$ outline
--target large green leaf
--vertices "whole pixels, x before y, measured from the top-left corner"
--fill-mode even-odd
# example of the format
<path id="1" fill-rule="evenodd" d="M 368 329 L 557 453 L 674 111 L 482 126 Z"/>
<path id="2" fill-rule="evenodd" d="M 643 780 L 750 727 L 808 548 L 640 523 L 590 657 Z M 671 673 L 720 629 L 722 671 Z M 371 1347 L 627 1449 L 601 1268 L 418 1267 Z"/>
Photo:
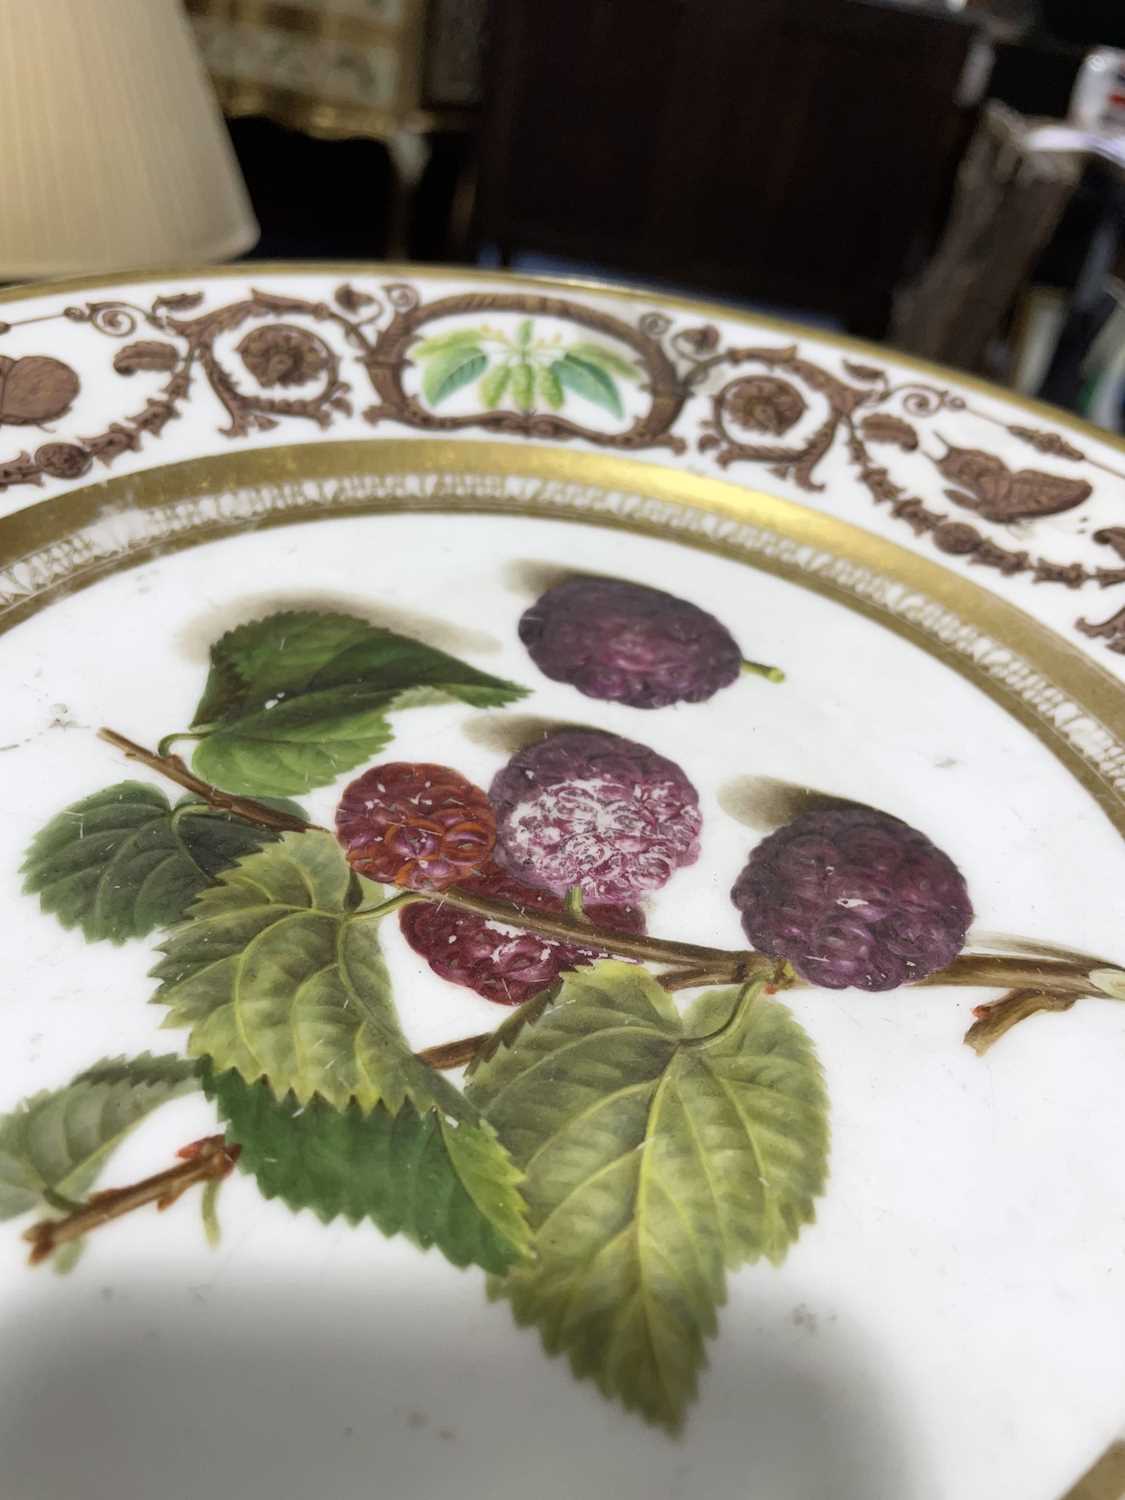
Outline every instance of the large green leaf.
<path id="1" fill-rule="evenodd" d="M 279 1100 L 291 1091 L 301 1105 L 318 1095 L 340 1110 L 353 1098 L 365 1113 L 381 1101 L 394 1115 L 408 1098 L 421 1110 L 436 1106 L 454 1118 L 464 1117 L 464 1097 L 439 1074 L 414 1057 L 400 1029 L 388 975 L 377 938 L 377 924 L 351 912 L 352 875 L 337 841 L 327 832 L 289 833 L 262 851 L 244 858 L 199 897 L 188 918 L 161 946 L 165 956 L 153 973 L 162 981 L 156 999 L 169 1007 L 168 1025 L 190 1027 L 189 1052 L 211 1060 L 216 1070 L 236 1069 L 249 1084 L 266 1077 Z"/>
<path id="2" fill-rule="evenodd" d="M 481 672 L 445 653 L 356 617 L 287 610 L 230 631 L 212 646 L 210 674 L 191 729 L 202 736 L 193 758 L 194 769 L 208 780 L 240 794 L 284 796 L 323 785 L 375 755 L 391 738 L 387 712 L 421 702 L 452 698 L 477 707 L 496 708 L 523 696 L 526 689 Z"/>
<path id="3" fill-rule="evenodd" d="M 107 1157 L 130 1130 L 161 1104 L 199 1088 L 198 1064 L 170 1055 L 154 1057 L 146 1053 L 132 1059 L 108 1059 L 77 1076 L 68 1087 L 35 1095 L 0 1120 L 0 1220 L 52 1206 L 48 1194 L 76 1200 L 86 1195 Z"/>
<path id="4" fill-rule="evenodd" d="M 602 407 L 618 417 L 623 416 L 623 405 L 613 376 L 599 365 L 569 352 L 549 366 L 561 384 L 578 395 Z"/>
<path id="5" fill-rule="evenodd" d="M 310 1208 L 326 1223 L 340 1215 L 356 1223 L 367 1217 L 386 1235 L 405 1233 L 425 1248 L 435 1245 L 456 1265 L 476 1264 L 500 1274 L 530 1254 L 531 1238 L 519 1186 L 522 1176 L 490 1127 L 474 1115 L 455 1125 L 434 1109 L 420 1115 L 409 1102 L 394 1116 L 381 1105 L 365 1116 L 354 1103 L 340 1112 L 317 1098 L 303 1108 L 291 1094 L 278 1101 L 264 1083 L 249 1085 L 235 1072 L 209 1076 L 205 1084 L 228 1124 L 227 1137 L 241 1147 L 240 1166 L 254 1176 L 265 1198 L 279 1197 L 295 1210 Z"/>
<path id="6" fill-rule="evenodd" d="M 438 405 L 458 390 L 474 381 L 487 367 L 488 357 L 479 347 L 470 343 L 453 343 L 426 358 L 421 391 L 431 407 Z"/>
<path id="7" fill-rule="evenodd" d="M 67 807 L 34 837 L 23 865 L 25 890 L 39 895 L 41 906 L 68 928 L 79 925 L 88 941 L 106 939 L 118 943 L 177 922 L 200 891 L 241 857 L 278 837 L 274 832 L 213 809 L 192 795 L 182 798 L 174 809 L 159 788 L 126 780 Z M 287 803 L 286 810 L 303 817 L 302 809 Z"/>
<path id="8" fill-rule="evenodd" d="M 502 1285 L 519 1323 L 537 1325 L 549 1354 L 566 1353 L 576 1376 L 593 1378 L 605 1394 L 672 1430 L 678 1427 L 692 1398 L 725 1292 L 725 1270 L 762 1256 L 778 1262 L 804 1223 L 809 1222 L 826 1177 L 826 1100 L 810 1041 L 787 1010 L 754 991 L 711 991 L 699 999 L 683 1022 L 657 982 L 636 966 L 607 960 L 561 980 L 555 1002 L 538 1017 L 533 1008 L 473 1074 L 469 1092 L 528 1176 L 523 1187 L 536 1233 L 537 1265 L 515 1270 Z"/>

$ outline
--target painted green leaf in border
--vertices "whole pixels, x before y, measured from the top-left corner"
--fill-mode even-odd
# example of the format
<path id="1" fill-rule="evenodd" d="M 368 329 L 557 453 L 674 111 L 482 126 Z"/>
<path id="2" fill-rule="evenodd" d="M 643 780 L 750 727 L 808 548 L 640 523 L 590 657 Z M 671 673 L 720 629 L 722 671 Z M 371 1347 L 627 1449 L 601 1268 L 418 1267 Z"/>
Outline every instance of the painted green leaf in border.
<path id="1" fill-rule="evenodd" d="M 107 1059 L 77 1076 L 67 1087 L 31 1096 L 13 1112 L 0 1118 L 0 1220 L 52 1206 L 47 1195 L 55 1193 L 73 1201 L 86 1195 L 108 1156 L 132 1128 L 162 1104 L 200 1088 L 197 1064 L 173 1055 L 153 1056 L 146 1053 L 132 1059 Z"/>
<path id="2" fill-rule="evenodd" d="M 537 394 L 544 404 L 553 410 L 560 410 L 565 400 L 565 394 L 557 375 L 551 367 L 539 366 L 536 372 L 536 384 Z"/>
<path id="3" fill-rule="evenodd" d="M 535 375 L 533 367 L 524 359 L 513 365 L 511 377 L 511 392 L 512 400 L 518 411 L 526 414 L 532 410 L 534 405 Z"/>
<path id="4" fill-rule="evenodd" d="M 455 1125 L 434 1109 L 420 1115 L 409 1102 L 394 1116 L 381 1105 L 365 1116 L 353 1103 L 340 1112 L 316 1098 L 303 1108 L 291 1094 L 278 1101 L 263 1083 L 249 1085 L 235 1072 L 208 1077 L 206 1086 L 228 1124 L 227 1138 L 241 1147 L 240 1167 L 254 1176 L 265 1198 L 281 1198 L 292 1210 L 311 1209 L 326 1223 L 341 1215 L 354 1223 L 368 1218 L 386 1235 L 405 1233 L 426 1249 L 435 1244 L 454 1265 L 476 1264 L 499 1275 L 531 1254 L 531 1238 L 519 1186 L 522 1176 L 490 1127 L 474 1115 Z"/>
<path id="5" fill-rule="evenodd" d="M 668 994 L 637 966 L 605 961 L 561 980 L 555 1004 L 513 1031 L 472 1076 L 469 1092 L 527 1175 L 524 1189 L 536 1234 L 538 1264 L 514 1271 L 502 1285 L 519 1323 L 538 1327 L 548 1353 L 566 1353 L 576 1376 L 594 1379 L 603 1392 L 671 1430 L 677 1429 L 696 1390 L 707 1338 L 715 1333 L 728 1269 L 762 1256 L 778 1262 L 812 1212 L 827 1175 L 826 1098 L 810 1041 L 788 1010 L 753 991 L 708 991 L 681 1022 Z"/>
<path id="6" fill-rule="evenodd" d="M 570 346 L 568 353 L 587 362 L 600 366 L 609 374 L 615 374 L 623 378 L 635 381 L 640 377 L 640 371 L 636 363 L 620 355 L 609 347 L 594 342 L 580 342 Z"/>
<path id="7" fill-rule="evenodd" d="M 482 672 L 444 652 L 353 616 L 286 610 L 228 632 L 212 646 L 209 677 L 191 729 L 203 736 L 193 755 L 193 768 L 209 781 L 239 794 L 284 796 L 329 783 L 341 773 L 372 759 L 392 738 L 387 714 L 394 709 L 444 696 L 481 708 L 498 708 L 525 695 L 525 688 Z"/>
<path id="8" fill-rule="evenodd" d="M 464 327 L 454 329 L 442 334 L 438 334 L 414 344 L 409 351 L 411 358 L 423 360 L 457 346 L 477 344 L 484 335 L 484 329 L 477 327 Z"/>
<path id="9" fill-rule="evenodd" d="M 602 367 L 586 359 L 568 353 L 549 367 L 562 385 L 576 394 L 598 405 L 618 417 L 623 416 L 623 405 L 613 377 Z"/>
<path id="10" fill-rule="evenodd" d="M 429 405 L 436 407 L 458 390 L 476 380 L 488 366 L 488 356 L 476 344 L 456 343 L 436 352 L 426 359 L 422 383 L 422 393 Z"/>
<path id="11" fill-rule="evenodd" d="M 68 806 L 34 837 L 22 867 L 25 891 L 39 895 L 42 909 L 56 916 L 64 927 L 80 926 L 88 941 L 106 939 L 118 943 L 176 923 L 201 891 L 242 856 L 277 838 L 271 831 L 217 811 L 193 796 L 182 797 L 173 809 L 160 788 L 126 780 Z M 302 817 L 302 809 L 288 802 L 284 809 Z"/>
<path id="12" fill-rule="evenodd" d="M 278 1099 L 291 1091 L 301 1105 L 318 1095 L 340 1110 L 353 1098 L 365 1113 L 381 1102 L 394 1114 L 408 1098 L 420 1111 L 434 1106 L 458 1120 L 465 1114 L 461 1092 L 413 1055 L 401 1031 L 374 921 L 352 914 L 352 872 L 332 835 L 314 831 L 289 834 L 225 872 L 196 902 L 187 921 L 161 944 L 164 957 L 153 972 L 162 982 L 155 998 L 170 1008 L 166 1025 L 190 1027 L 189 1052 L 211 1060 L 217 1072 L 235 1068 L 249 1084 L 266 1077 Z"/>
<path id="13" fill-rule="evenodd" d="M 481 378 L 480 391 L 482 403 L 489 411 L 498 407 L 507 389 L 511 373 L 510 365 L 496 365 Z"/>

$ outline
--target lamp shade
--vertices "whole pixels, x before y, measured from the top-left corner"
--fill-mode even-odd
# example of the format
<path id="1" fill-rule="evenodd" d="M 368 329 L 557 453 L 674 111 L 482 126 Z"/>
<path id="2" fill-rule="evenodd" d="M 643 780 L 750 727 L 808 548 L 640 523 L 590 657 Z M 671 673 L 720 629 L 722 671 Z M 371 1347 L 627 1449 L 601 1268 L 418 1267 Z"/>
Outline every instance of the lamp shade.
<path id="1" fill-rule="evenodd" d="M 256 242 L 258 230 L 224 122 L 179 0 L 0 0 L 0 280 L 222 259 L 238 255 Z"/>

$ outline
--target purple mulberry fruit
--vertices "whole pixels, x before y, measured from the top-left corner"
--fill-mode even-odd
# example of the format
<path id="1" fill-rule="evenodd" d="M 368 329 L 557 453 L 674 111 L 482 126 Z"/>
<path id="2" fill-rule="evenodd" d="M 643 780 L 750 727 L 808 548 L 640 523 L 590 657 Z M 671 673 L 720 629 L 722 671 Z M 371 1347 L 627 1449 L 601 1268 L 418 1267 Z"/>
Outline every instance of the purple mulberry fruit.
<path id="1" fill-rule="evenodd" d="M 497 817 L 496 861 L 519 879 L 562 895 L 576 885 L 588 901 L 622 905 L 663 886 L 677 869 L 698 859 L 701 818 L 696 790 L 677 765 L 643 745 L 609 733 L 583 730 L 562 730 L 517 753 L 493 780 L 490 795 Z"/>
<path id="2" fill-rule="evenodd" d="M 759 951 L 789 961 L 800 976 L 819 987 L 884 991 L 924 978 L 949 964 L 960 952 L 973 914 L 965 882 L 955 864 L 921 832 L 885 813 L 868 808 L 845 808 L 804 813 L 764 840 L 752 853 L 731 893 L 750 943 Z"/>
<path id="3" fill-rule="evenodd" d="M 740 649 L 728 630 L 712 615 L 686 601 L 650 587 L 614 579 L 578 576 L 551 587 L 522 615 L 518 634 L 538 668 L 549 678 L 571 684 L 587 696 L 644 709 L 660 708 L 679 702 L 702 702 L 737 679 L 743 664 Z"/>
<path id="4" fill-rule="evenodd" d="M 434 902 L 408 907 L 400 916 L 400 926 L 411 947 L 428 961 L 430 968 L 441 977 L 467 987 L 491 1001 L 509 1005 L 519 1005 L 551 984 L 562 972 L 593 962 L 601 952 L 507 926 L 448 904 Z M 526 913 L 558 914 L 564 907 L 563 898 L 542 889 L 532 889 L 493 865 L 459 885 L 461 892 L 507 903 Z M 636 934 L 645 932 L 644 914 L 634 906 L 587 906 L 585 915 L 594 925 L 621 933 Z"/>

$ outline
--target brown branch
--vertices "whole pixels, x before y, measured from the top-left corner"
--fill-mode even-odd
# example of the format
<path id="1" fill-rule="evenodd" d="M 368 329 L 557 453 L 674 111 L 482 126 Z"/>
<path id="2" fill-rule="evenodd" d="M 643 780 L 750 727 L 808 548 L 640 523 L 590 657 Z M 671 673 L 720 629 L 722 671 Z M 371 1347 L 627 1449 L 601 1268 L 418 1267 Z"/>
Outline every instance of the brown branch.
<path id="1" fill-rule="evenodd" d="M 630 936 L 595 926 L 584 918 L 565 911 L 552 915 L 524 912 L 506 903 L 494 902 L 453 887 L 441 893 L 402 893 L 406 900 L 444 902 L 481 917 L 589 949 L 703 974 L 700 983 L 735 983 L 772 968 L 776 960 L 751 950 L 727 950 L 645 936 Z M 961 986 L 1032 990 L 1055 997 L 1105 996 L 1105 990 L 1091 980 L 1091 971 L 1111 967 L 1102 960 L 1075 955 L 1052 959 L 1034 954 L 1003 955 L 963 953 L 945 968 L 908 987 Z M 276 831 L 325 830 L 248 798 L 229 795 L 194 775 L 177 755 L 157 755 L 112 730 L 99 730 L 102 739 L 204 799 L 212 807 Z M 681 971 L 682 985 L 674 974 L 665 975 L 668 988 L 690 987 Z M 790 987 L 808 987 L 796 979 Z"/>
<path id="2" fill-rule="evenodd" d="M 1104 992 L 1089 979 L 1091 969 L 1107 967 L 1099 960 L 1050 960 L 1034 957 L 963 953 L 948 966 L 915 983 L 911 988 L 946 986 L 968 986 L 990 988 L 1029 988 L 1073 998 L 1088 996 L 1104 996 Z"/>
<path id="3" fill-rule="evenodd" d="M 464 1066 L 471 1062 L 481 1047 L 491 1040 L 493 1033 L 484 1033 L 434 1046 L 415 1053 L 417 1059 L 438 1070 L 447 1070 Z"/>
<path id="4" fill-rule="evenodd" d="M 768 965 L 773 961 L 759 954 L 713 948 L 643 936 L 631 936 L 600 927 L 562 912 L 551 916 L 541 913 L 527 913 L 511 905 L 468 894 L 454 887 L 432 895 L 423 895 L 422 899 L 449 904 L 488 919 L 580 946 L 635 959 L 683 966 L 704 964 L 735 967 L 748 961 L 755 964 Z"/>
<path id="5" fill-rule="evenodd" d="M 32 1225 L 22 1237 L 32 1245 L 29 1261 L 34 1266 L 48 1258 L 59 1246 L 77 1239 L 111 1221 L 153 1202 L 160 1211 L 166 1209 L 194 1184 L 220 1181 L 230 1173 L 240 1153 L 240 1146 L 227 1144 L 222 1135 L 203 1138 L 176 1153 L 182 1159 L 179 1164 L 128 1187 L 103 1191 L 91 1195 L 85 1204 L 64 1217 L 44 1220 Z"/>
<path id="6" fill-rule="evenodd" d="M 1012 991 L 998 1001 L 976 1007 L 972 1013 L 976 1019 L 965 1035 L 964 1042 L 982 1056 L 1005 1034 L 1015 1026 L 1032 1015 L 1044 1011 L 1068 1011 L 1080 997 L 1054 994 L 1031 988 L 1020 988 Z"/>
<path id="7" fill-rule="evenodd" d="M 193 774 L 180 757 L 175 755 L 161 756 L 150 751 L 113 730 L 103 727 L 98 732 L 99 737 L 124 753 L 126 757 L 140 762 L 193 793 L 218 810 L 278 832 L 293 831 L 303 832 L 319 827 L 305 820 L 250 799 L 226 793 Z"/>

